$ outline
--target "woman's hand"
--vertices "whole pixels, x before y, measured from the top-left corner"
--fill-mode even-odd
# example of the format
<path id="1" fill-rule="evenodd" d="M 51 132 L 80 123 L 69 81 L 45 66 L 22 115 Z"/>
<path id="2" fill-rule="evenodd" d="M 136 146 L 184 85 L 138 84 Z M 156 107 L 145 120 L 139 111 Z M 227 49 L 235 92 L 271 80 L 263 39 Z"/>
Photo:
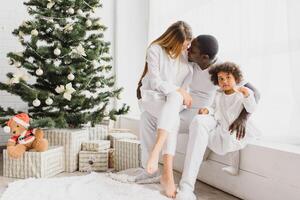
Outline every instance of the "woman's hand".
<path id="1" fill-rule="evenodd" d="M 207 115 L 209 112 L 210 111 L 206 108 L 200 108 L 198 112 L 198 114 Z"/>
<path id="2" fill-rule="evenodd" d="M 184 89 L 180 88 L 177 90 L 183 97 L 183 104 L 187 106 L 189 108 L 191 107 L 192 103 L 192 98 L 189 93 L 187 93 Z"/>

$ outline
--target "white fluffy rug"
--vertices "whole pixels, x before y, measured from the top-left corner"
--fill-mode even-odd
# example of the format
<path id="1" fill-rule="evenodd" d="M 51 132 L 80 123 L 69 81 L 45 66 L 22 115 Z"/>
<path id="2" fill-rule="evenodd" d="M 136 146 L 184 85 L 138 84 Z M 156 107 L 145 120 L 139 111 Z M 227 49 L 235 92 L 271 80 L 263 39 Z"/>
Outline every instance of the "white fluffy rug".
<path id="1" fill-rule="evenodd" d="M 161 194 L 160 188 L 158 184 L 138 185 L 139 184 L 122 183 L 111 179 L 107 174 L 96 173 L 92 173 L 84 176 L 68 177 L 64 177 L 44 179 L 37 179 L 31 178 L 10 183 L 7 189 L 2 196 L 0 200 L 167 200 L 168 198 Z"/>

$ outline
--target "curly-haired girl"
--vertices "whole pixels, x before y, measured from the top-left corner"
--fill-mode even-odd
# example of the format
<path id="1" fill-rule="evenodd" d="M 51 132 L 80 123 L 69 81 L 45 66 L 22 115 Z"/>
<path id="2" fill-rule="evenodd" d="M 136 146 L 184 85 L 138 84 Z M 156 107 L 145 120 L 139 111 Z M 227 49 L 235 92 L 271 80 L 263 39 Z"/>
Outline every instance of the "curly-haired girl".
<path id="1" fill-rule="evenodd" d="M 225 62 L 210 69 L 211 81 L 220 88 L 216 94 L 214 101 L 211 107 L 204 108 L 200 109 L 198 114 L 203 115 L 211 115 L 212 120 L 207 120 L 205 121 L 217 124 L 214 129 L 208 133 L 209 137 L 208 146 L 211 150 L 220 155 L 224 155 L 230 152 L 234 152 L 232 157 L 233 161 L 233 165 L 229 167 L 223 168 L 223 170 L 233 175 L 237 175 L 239 168 L 239 150 L 245 147 L 250 140 L 255 138 L 256 131 L 251 123 L 247 124 L 244 138 L 241 138 L 233 132 L 233 133 L 229 131 L 229 126 L 239 115 L 244 107 L 248 113 L 253 113 L 256 107 L 256 103 L 253 92 L 245 87 L 236 87 L 241 82 L 243 78 L 241 70 L 236 64 L 229 62 Z M 206 131 L 204 129 L 200 131 Z"/>

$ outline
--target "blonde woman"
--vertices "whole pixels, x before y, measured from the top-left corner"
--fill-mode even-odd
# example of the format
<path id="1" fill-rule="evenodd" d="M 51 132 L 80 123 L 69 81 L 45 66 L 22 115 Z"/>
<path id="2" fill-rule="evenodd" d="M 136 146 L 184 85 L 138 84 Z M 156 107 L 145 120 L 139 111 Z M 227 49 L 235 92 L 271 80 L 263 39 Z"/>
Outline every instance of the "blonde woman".
<path id="1" fill-rule="evenodd" d="M 162 149 L 164 167 L 162 176 L 161 183 L 165 190 L 167 196 L 175 198 L 176 194 L 176 187 L 174 181 L 173 173 L 172 169 L 173 157 L 175 153 L 176 143 L 167 141 L 176 141 L 180 120 L 179 113 L 182 109 L 183 105 L 190 107 L 192 103 L 192 98 L 186 91 L 192 79 L 192 66 L 188 63 L 187 54 L 187 50 L 192 39 L 191 27 L 186 23 L 182 21 L 178 21 L 170 26 L 162 35 L 151 43 L 147 50 L 146 62 L 143 74 L 139 82 L 137 93 L 141 110 L 145 111 L 155 117 L 157 134 L 156 141 L 149 142 L 146 138 L 141 138 L 143 167 L 145 168 L 148 174 L 154 174 L 158 169 L 158 162 L 160 153 Z M 141 126 L 141 131 L 144 129 Z"/>

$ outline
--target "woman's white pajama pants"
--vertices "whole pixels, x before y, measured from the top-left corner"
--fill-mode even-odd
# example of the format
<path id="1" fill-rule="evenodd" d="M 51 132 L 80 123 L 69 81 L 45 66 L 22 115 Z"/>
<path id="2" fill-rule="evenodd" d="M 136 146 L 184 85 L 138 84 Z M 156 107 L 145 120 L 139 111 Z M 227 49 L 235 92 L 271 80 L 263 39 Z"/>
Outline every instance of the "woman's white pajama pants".
<path id="1" fill-rule="evenodd" d="M 142 149 L 142 162 L 144 167 L 148 159 L 148 155 L 151 151 L 156 139 L 155 134 L 153 131 L 157 132 L 157 129 L 161 129 L 166 130 L 168 135 L 165 144 L 163 148 L 163 154 L 168 154 L 173 155 L 175 154 L 177 135 L 179 127 L 180 122 L 180 118 L 179 114 L 183 107 L 183 97 L 179 92 L 175 91 L 167 95 L 166 100 L 146 101 L 141 101 L 141 105 L 142 109 L 146 111 L 142 113 L 141 117 L 140 128 L 140 133 Z"/>

